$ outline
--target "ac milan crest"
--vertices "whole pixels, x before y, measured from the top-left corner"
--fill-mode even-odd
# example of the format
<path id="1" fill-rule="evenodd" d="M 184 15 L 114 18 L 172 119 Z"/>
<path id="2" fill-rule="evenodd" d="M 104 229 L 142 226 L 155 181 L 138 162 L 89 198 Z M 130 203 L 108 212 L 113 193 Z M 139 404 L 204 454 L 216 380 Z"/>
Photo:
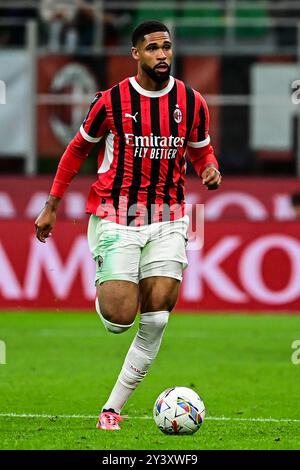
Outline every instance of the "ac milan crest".
<path id="1" fill-rule="evenodd" d="M 99 256 L 98 259 L 98 267 L 101 272 L 103 265 L 103 260 L 102 256 Z"/>
<path id="2" fill-rule="evenodd" d="M 173 114 L 173 116 L 175 121 L 178 125 L 182 120 L 182 113 L 180 109 L 178 104 L 177 103 Z"/>

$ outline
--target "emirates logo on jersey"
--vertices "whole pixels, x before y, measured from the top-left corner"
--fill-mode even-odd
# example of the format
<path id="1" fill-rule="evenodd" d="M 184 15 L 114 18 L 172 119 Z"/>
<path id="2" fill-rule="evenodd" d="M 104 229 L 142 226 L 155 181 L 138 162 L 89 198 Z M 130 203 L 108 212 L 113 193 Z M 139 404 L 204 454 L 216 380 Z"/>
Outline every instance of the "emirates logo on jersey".
<path id="1" fill-rule="evenodd" d="M 180 109 L 178 104 L 177 103 L 173 114 L 173 116 L 175 121 L 178 125 L 182 120 L 182 113 Z"/>

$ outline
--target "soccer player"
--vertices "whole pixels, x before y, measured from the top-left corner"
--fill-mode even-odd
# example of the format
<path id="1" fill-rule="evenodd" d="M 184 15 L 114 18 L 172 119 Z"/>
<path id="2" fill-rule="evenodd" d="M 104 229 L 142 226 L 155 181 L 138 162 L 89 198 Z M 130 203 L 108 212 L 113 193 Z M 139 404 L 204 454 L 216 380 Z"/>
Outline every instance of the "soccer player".
<path id="1" fill-rule="evenodd" d="M 187 153 L 196 171 L 208 189 L 216 189 L 222 180 L 209 136 L 209 115 L 207 105 L 201 94 L 170 75 L 172 56 L 172 43 L 168 28 L 159 21 L 147 21 L 137 26 L 132 35 L 132 57 L 137 63 L 137 75 L 125 79 L 108 90 L 97 93 L 79 131 L 68 146 L 60 161 L 48 200 L 35 223 L 37 238 L 44 243 L 55 223 L 58 206 L 72 179 L 77 173 L 94 144 L 100 142 L 97 181 L 91 186 L 86 209 L 89 214 L 88 239 L 90 249 L 96 264 L 96 309 L 107 331 L 117 334 L 125 332 L 133 325 L 138 309 L 141 313 L 138 331 L 130 347 L 118 378 L 99 416 L 97 428 L 115 430 L 120 429 L 121 411 L 124 405 L 143 378 L 158 353 L 169 315 L 176 303 L 183 270 L 187 265 L 186 250 L 188 216 L 184 214 L 184 180 Z"/>

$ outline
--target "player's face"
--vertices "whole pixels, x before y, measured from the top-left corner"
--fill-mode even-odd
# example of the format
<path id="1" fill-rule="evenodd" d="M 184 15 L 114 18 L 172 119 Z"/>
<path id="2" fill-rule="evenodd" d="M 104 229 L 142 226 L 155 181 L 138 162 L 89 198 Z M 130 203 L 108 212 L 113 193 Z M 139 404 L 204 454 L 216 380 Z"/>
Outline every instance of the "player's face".
<path id="1" fill-rule="evenodd" d="M 162 83 L 168 80 L 170 75 L 172 59 L 172 43 L 168 32 L 156 32 L 145 35 L 144 40 L 139 42 L 136 48 L 132 48 L 133 57 L 140 61 L 140 66 L 145 73 L 149 75 L 151 79 L 158 83 Z"/>

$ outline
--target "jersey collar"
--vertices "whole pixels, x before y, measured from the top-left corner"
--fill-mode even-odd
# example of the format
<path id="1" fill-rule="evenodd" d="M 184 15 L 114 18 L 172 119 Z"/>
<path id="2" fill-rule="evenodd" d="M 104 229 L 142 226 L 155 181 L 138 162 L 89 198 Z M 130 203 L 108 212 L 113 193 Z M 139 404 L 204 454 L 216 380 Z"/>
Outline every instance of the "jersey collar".
<path id="1" fill-rule="evenodd" d="M 169 78 L 169 82 L 167 86 L 164 89 L 156 91 L 150 91 L 143 88 L 139 85 L 134 76 L 128 78 L 131 84 L 136 91 L 142 95 L 152 98 L 164 96 L 166 94 L 170 92 L 174 85 L 175 80 L 171 75 Z"/>

